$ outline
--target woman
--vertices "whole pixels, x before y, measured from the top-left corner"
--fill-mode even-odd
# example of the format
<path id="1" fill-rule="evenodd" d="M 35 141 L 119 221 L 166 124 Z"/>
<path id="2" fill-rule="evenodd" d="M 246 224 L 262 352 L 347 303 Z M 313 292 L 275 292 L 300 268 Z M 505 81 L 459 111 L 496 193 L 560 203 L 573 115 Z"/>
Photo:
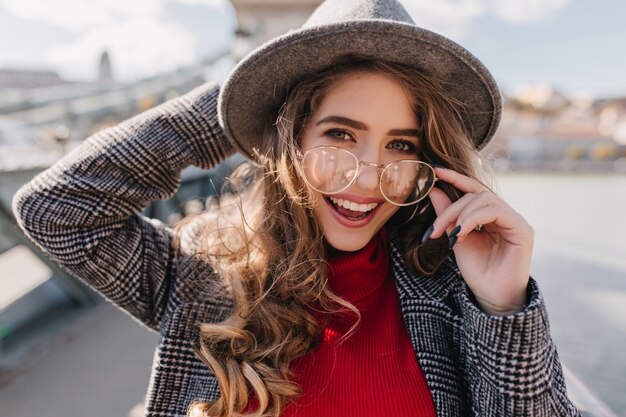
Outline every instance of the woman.
<path id="1" fill-rule="evenodd" d="M 566 396 L 560 364 L 550 337 L 541 293 L 529 275 L 533 228 L 480 181 L 479 149 L 493 137 L 502 106 L 496 84 L 484 66 L 463 48 L 436 34 L 417 28 L 396 1 L 325 1 L 303 27 L 254 51 L 235 68 L 221 93 L 212 83 L 88 139 L 82 146 L 21 189 L 14 198 L 14 209 L 20 225 L 49 255 L 162 336 L 150 386 L 147 416 L 233 416 L 249 413 L 277 416 L 347 415 L 494 416 L 579 416 Z M 151 201 L 169 196 L 176 190 L 182 169 L 191 164 L 208 168 L 229 156 L 237 148 L 251 158 L 256 166 L 240 175 L 233 191 L 198 216 L 188 218 L 173 229 L 137 214 Z"/>

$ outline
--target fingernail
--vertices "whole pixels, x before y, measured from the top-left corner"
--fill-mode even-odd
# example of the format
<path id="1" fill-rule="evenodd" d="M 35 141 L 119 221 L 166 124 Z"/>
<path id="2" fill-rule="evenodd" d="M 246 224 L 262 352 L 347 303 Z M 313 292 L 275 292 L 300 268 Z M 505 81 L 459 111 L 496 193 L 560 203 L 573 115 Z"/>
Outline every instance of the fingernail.
<path id="1" fill-rule="evenodd" d="M 452 249 L 456 243 L 458 238 L 456 237 L 458 236 L 453 236 L 449 241 L 449 249 Z"/>
<path id="2" fill-rule="evenodd" d="M 451 232 L 450 231 L 449 238 L 457 237 L 455 236 L 459 233 L 461 229 L 461 225 L 457 225 Z"/>
<path id="3" fill-rule="evenodd" d="M 426 230 L 422 238 L 421 243 L 423 243 L 427 241 L 430 237 L 434 231 L 434 224 L 433 224 Z"/>

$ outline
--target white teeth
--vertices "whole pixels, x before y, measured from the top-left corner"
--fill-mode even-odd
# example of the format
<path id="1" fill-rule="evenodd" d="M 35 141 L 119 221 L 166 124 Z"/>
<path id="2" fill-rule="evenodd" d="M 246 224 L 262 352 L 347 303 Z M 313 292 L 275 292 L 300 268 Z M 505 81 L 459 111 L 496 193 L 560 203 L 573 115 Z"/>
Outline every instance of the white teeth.
<path id="1" fill-rule="evenodd" d="M 360 204 L 352 201 L 334 198 L 329 198 L 337 205 L 344 208 L 354 211 L 364 212 L 368 212 L 372 210 L 380 204 L 378 203 Z"/>

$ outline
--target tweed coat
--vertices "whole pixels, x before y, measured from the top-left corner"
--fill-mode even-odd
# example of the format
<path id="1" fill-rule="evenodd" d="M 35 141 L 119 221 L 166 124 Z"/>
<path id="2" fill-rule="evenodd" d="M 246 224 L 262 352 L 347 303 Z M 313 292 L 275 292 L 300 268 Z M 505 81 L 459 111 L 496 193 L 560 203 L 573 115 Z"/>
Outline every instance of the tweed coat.
<path id="1" fill-rule="evenodd" d="M 180 248 L 173 247 L 174 231 L 158 221 L 145 218 L 140 213 L 151 201 L 172 196 L 179 184 L 181 171 L 190 164 L 210 169 L 234 151 L 217 122 L 216 105 L 219 88 L 215 83 L 208 83 L 185 95 L 92 136 L 63 159 L 22 187 L 14 197 L 13 209 L 20 226 L 31 239 L 65 269 L 85 281 L 122 309 L 153 330 L 160 332 L 147 398 L 146 416 L 183 416 L 192 400 L 209 400 L 219 397 L 219 389 L 211 370 L 197 358 L 193 349 L 197 339 L 196 323 L 214 322 L 227 318 L 233 306 L 228 286 L 210 267 L 196 256 L 195 236 L 202 226 L 202 217 L 186 226 L 180 233 Z M 529 283 L 529 304 L 523 312 L 503 317 L 488 316 L 475 305 L 454 261 L 449 258 L 433 277 L 420 277 L 409 273 L 392 235 L 390 239 L 392 263 L 404 321 L 417 358 L 431 391 L 438 416 L 526 416 L 543 417 L 580 415 L 567 397 L 560 362 L 549 332 L 549 326 L 542 296 L 534 280 Z"/>

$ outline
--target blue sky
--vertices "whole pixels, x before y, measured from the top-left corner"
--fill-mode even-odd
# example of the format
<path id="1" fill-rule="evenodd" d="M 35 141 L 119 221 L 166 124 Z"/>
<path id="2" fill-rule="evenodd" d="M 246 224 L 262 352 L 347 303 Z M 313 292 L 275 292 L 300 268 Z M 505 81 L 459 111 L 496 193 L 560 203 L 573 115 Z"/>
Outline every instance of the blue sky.
<path id="1" fill-rule="evenodd" d="M 45 68 L 57 70 L 66 78 L 91 79 L 95 78 L 97 57 L 102 49 L 107 48 L 110 52 L 117 77 L 129 80 L 190 63 L 219 49 L 226 48 L 232 39 L 235 17 L 231 5 L 225 0 L 0 0 L 0 68 Z M 568 94 L 591 94 L 602 97 L 626 96 L 626 2 L 603 0 L 418 0 L 404 0 L 405 5 L 419 25 L 451 37 L 478 56 L 492 71 L 506 93 L 513 94 L 521 84 L 547 83 Z"/>
<path id="2" fill-rule="evenodd" d="M 547 82 L 569 93 L 591 93 L 602 96 L 626 95 L 626 2 L 601 0 L 571 0 L 561 9 L 543 19 L 527 22 L 515 23 L 487 16 L 473 22 L 471 29 L 462 43 L 480 57 L 494 73 L 505 90 L 513 90 L 518 84 Z"/>

